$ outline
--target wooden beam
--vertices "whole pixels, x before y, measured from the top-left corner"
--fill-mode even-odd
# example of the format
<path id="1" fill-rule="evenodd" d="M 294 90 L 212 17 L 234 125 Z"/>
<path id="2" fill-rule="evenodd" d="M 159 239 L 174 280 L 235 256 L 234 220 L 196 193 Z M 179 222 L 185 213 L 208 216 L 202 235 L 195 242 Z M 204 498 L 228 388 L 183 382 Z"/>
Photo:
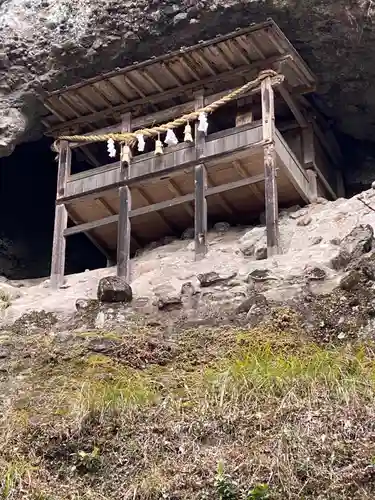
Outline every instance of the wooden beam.
<path id="1" fill-rule="evenodd" d="M 292 112 L 298 123 L 301 128 L 305 128 L 308 127 L 308 122 L 300 110 L 297 102 L 289 92 L 284 84 L 278 85 L 278 90 L 281 95 L 288 106 Z"/>
<path id="2" fill-rule="evenodd" d="M 264 165 L 265 187 L 265 203 L 266 221 L 267 243 L 267 256 L 271 257 L 279 252 L 278 204 L 278 198 L 276 178 L 276 155 L 274 138 L 275 130 L 274 97 L 273 89 L 269 77 L 262 81 L 261 88 L 262 117 L 263 135 L 264 141 L 268 143 L 264 147 Z"/>
<path id="3" fill-rule="evenodd" d="M 172 179 L 168 179 L 168 189 L 178 197 L 182 196 L 182 192 L 176 182 Z M 186 212 L 192 217 L 194 217 L 194 209 L 191 204 L 187 204 L 185 205 L 184 205 Z"/>
<path id="4" fill-rule="evenodd" d="M 217 197 L 219 203 L 224 209 L 227 212 L 231 215 L 233 215 L 234 211 L 233 207 L 231 205 L 227 200 L 224 195 L 219 193 Z M 206 168 L 207 187 L 215 187 L 216 185 L 213 180 Z"/>
<path id="5" fill-rule="evenodd" d="M 149 95 L 126 103 L 119 104 L 103 110 L 71 120 L 65 122 L 51 127 L 50 131 L 53 133 L 79 124 L 92 122 L 112 115 L 117 112 L 124 112 L 135 108 L 134 107 L 146 104 L 156 104 L 176 97 L 189 91 L 194 91 L 208 85 L 217 83 L 218 76 L 221 82 L 230 80 L 235 77 L 240 76 L 253 76 L 259 71 L 263 69 L 267 69 L 274 64 L 283 60 L 290 59 L 289 56 L 280 57 L 276 56 L 260 61 L 255 62 L 251 66 L 245 65 L 229 70 L 218 75 L 212 75 L 201 80 L 188 83 L 181 87 L 172 88 L 158 94 L 150 96 Z M 140 92 L 134 84 L 134 90 Z"/>
<path id="6" fill-rule="evenodd" d="M 249 173 L 246 170 L 241 164 L 242 163 L 238 160 L 233 160 L 233 165 L 235 169 L 241 177 L 241 178 L 245 179 L 249 177 Z M 264 201 L 264 197 L 262 193 L 260 193 L 258 187 L 254 184 L 250 185 L 249 183 L 248 188 L 252 196 L 253 196 L 263 203 Z"/>
<path id="7" fill-rule="evenodd" d="M 86 197 L 95 197 L 99 194 L 115 189 L 122 185 L 138 185 L 142 180 L 168 178 L 178 175 L 182 170 L 186 171 L 192 169 L 201 162 L 196 157 L 196 150 L 189 145 L 182 143 L 164 153 L 162 163 L 152 152 L 133 158 L 132 168 L 129 179 L 120 182 L 120 170 L 115 163 L 77 175 L 70 178 L 64 200 L 69 201 Z M 250 155 L 263 147 L 264 143 L 262 136 L 262 127 L 258 122 L 246 126 L 212 134 L 210 140 L 206 142 L 205 159 L 206 166 L 220 162 L 230 161 L 245 155 Z"/>
<path id="8" fill-rule="evenodd" d="M 179 116 L 193 111 L 195 106 L 195 101 L 189 101 L 189 102 L 171 107 L 164 110 L 157 111 L 153 113 L 135 118 L 132 121 L 132 130 L 134 131 L 156 123 L 162 123 Z M 116 124 L 83 134 L 84 136 L 97 135 L 113 132 L 113 133 L 120 132 L 121 128 L 121 123 Z M 227 90 L 204 97 L 204 105 L 206 106 L 221 98 L 235 89 L 230 89 Z M 260 86 L 259 86 L 240 96 L 239 100 L 247 99 L 260 92 Z M 69 146 L 73 149 L 82 146 L 82 142 L 71 142 Z M 271 82 L 274 87 L 278 86 L 280 82 L 278 77 L 272 77 Z M 89 140 L 86 145 L 91 143 Z"/>
<path id="9" fill-rule="evenodd" d="M 171 225 L 170 223 L 165 216 L 158 212 L 156 212 L 157 215 L 162 222 L 168 229 L 171 233 L 175 235 L 177 232 Z M 155 203 L 154 202 L 150 196 L 141 188 L 137 187 L 138 192 L 143 199 L 145 200 L 148 205 L 152 205 Z"/>
<path id="10" fill-rule="evenodd" d="M 119 188 L 120 208 L 118 223 L 117 254 L 117 276 L 125 278 L 129 283 L 130 279 L 130 247 L 131 225 L 129 214 L 131 209 L 131 195 L 130 188 L 126 185 Z M 120 177 L 123 182 L 129 177 L 130 162 L 129 164 L 124 161 L 123 154 L 123 145 L 120 155 Z M 122 133 L 131 130 L 131 114 L 129 113 L 123 116 L 122 129 Z"/>
<path id="11" fill-rule="evenodd" d="M 195 259 L 198 260 L 202 258 L 207 252 L 207 203 L 206 199 L 207 183 L 207 174 L 206 169 L 203 163 L 196 165 L 194 170 L 195 188 L 195 206 L 194 217 L 195 239 Z M 196 159 L 198 160 L 204 157 L 205 153 L 205 146 L 206 140 L 205 133 L 198 130 L 199 122 L 195 121 L 195 143 Z M 202 91 L 195 95 L 195 110 L 201 109 L 204 104 L 204 95 Z"/>
<path id="12" fill-rule="evenodd" d="M 106 200 L 106 199 L 102 197 L 95 198 L 95 200 L 96 201 L 101 205 L 108 211 L 110 215 L 117 215 L 117 213 Z M 139 241 L 133 231 L 133 234 L 131 234 L 131 241 L 137 248 L 141 248 L 143 246 Z"/>
<path id="13" fill-rule="evenodd" d="M 195 193 L 190 193 L 175 198 L 144 207 L 130 210 L 129 217 L 131 218 L 178 205 L 194 201 L 195 197 Z M 258 183 L 264 181 L 264 175 L 258 175 L 235 181 L 217 186 L 207 188 L 206 193 L 206 197 L 231 190 L 240 188 L 252 184 Z M 65 230 L 64 235 L 67 236 L 94 229 L 98 227 L 114 223 L 118 221 L 119 215 L 115 214 L 95 221 L 88 222 L 78 226 L 69 228 Z"/>
<path id="14" fill-rule="evenodd" d="M 115 262 L 115 257 L 113 253 L 106 247 L 103 241 L 99 238 L 94 236 L 87 231 L 83 233 L 90 241 L 105 257 L 109 262 Z M 81 225 L 83 223 L 72 208 L 67 206 L 68 215 L 72 222 L 77 226 Z"/>

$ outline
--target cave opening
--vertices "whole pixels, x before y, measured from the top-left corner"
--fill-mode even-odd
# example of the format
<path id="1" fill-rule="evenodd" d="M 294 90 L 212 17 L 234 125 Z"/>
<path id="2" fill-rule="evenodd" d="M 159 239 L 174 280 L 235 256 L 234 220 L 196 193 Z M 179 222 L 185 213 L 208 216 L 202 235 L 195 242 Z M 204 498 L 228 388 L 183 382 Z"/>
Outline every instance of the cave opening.
<path id="1" fill-rule="evenodd" d="M 15 150 L 11 156 L 0 158 L 0 275 L 10 279 L 30 279 L 48 277 L 50 272 L 54 218 L 57 170 L 56 155 L 51 149 L 52 140 L 48 138 L 43 138 L 37 141 L 21 144 Z M 91 243 L 84 234 L 78 234 L 67 238 L 66 274 L 82 272 L 86 269 L 105 267 L 106 261 L 104 257 Z"/>

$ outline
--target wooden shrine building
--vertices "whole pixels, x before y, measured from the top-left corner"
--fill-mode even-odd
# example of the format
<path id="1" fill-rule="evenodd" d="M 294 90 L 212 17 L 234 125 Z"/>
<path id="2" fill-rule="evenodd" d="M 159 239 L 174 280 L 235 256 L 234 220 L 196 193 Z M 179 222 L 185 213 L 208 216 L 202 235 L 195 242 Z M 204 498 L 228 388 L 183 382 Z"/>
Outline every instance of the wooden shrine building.
<path id="1" fill-rule="evenodd" d="M 51 286 L 58 287 L 63 282 L 65 262 L 65 239 L 71 235 L 83 232 L 117 269 L 118 275 L 129 278 L 129 259 L 132 252 L 149 242 L 167 235 L 180 235 L 187 227 L 195 225 L 195 257 L 202 258 L 206 251 L 207 221 L 255 219 L 265 209 L 268 255 L 278 253 L 278 207 L 311 202 L 319 196 L 332 199 L 343 195 L 340 151 L 321 116 L 310 104 L 308 93 L 315 91 L 315 77 L 272 19 L 225 35 L 117 70 L 47 94 L 44 100 L 46 111 L 43 121 L 47 135 L 55 137 L 70 136 L 58 142 L 59 160 L 51 277 Z M 165 141 L 165 136 L 146 138 L 143 152 L 132 146 L 132 160 L 125 162 L 122 154 L 111 160 L 106 150 L 107 144 L 96 140 L 98 136 L 112 132 L 134 132 L 172 121 L 184 114 L 199 110 L 251 81 L 259 83 L 207 115 L 208 131 L 199 133 L 197 122 L 191 124 L 193 140 L 187 143 L 183 125 L 173 130 L 179 143 L 167 146 L 163 142 L 163 154 L 155 155 L 155 139 Z M 84 135 L 84 143 L 70 138 Z"/>

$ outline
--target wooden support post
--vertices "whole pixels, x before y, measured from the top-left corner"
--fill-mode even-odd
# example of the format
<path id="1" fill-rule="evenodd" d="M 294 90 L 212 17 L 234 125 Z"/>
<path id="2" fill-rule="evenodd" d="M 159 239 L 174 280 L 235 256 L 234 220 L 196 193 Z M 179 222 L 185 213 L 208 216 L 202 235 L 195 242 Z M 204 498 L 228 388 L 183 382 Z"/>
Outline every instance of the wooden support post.
<path id="1" fill-rule="evenodd" d="M 337 169 L 335 170 L 336 178 L 336 194 L 338 198 L 344 198 L 346 193 L 345 192 L 345 185 L 343 173 L 341 169 Z"/>
<path id="2" fill-rule="evenodd" d="M 63 284 L 65 267 L 66 242 L 64 232 L 67 228 L 68 214 L 64 204 L 56 204 L 55 214 L 53 242 L 51 268 L 50 283 L 52 289 L 57 289 Z M 71 162 L 71 151 L 68 142 L 64 141 L 60 143 L 57 183 L 57 189 L 56 200 L 58 200 L 64 196 L 65 192 L 68 175 L 70 174 Z"/>
<path id="3" fill-rule="evenodd" d="M 308 169 L 306 172 L 308 177 L 309 183 L 309 201 L 312 202 L 316 201 L 316 200 L 318 196 L 317 175 L 316 171 L 312 169 Z"/>
<path id="4" fill-rule="evenodd" d="M 308 127 L 301 129 L 302 137 L 302 144 L 303 160 L 303 164 L 304 168 L 309 169 L 314 168 L 315 164 L 314 147 L 314 138 L 312 124 L 309 124 Z"/>
<path id="5" fill-rule="evenodd" d="M 54 232 L 53 239 L 53 244 L 51 268 L 50 284 L 52 289 L 56 290 L 63 284 L 64 278 L 65 265 L 66 243 L 64 232 L 67 227 L 68 215 L 66 208 L 64 204 L 57 204 L 55 210 Z"/>
<path id="6" fill-rule="evenodd" d="M 206 254 L 207 250 L 207 206 L 206 197 L 207 179 L 206 170 L 203 164 L 196 166 L 195 169 L 195 257 L 197 261 Z"/>
<path id="7" fill-rule="evenodd" d="M 123 186 L 119 188 L 120 206 L 118 225 L 117 246 L 117 276 L 124 277 L 128 282 L 130 279 L 130 247 L 131 229 L 130 216 L 129 218 L 131 207 L 131 193 L 128 186 Z M 120 159 L 120 180 L 126 180 L 129 176 L 129 171 L 130 165 L 124 161 L 123 154 L 123 148 L 121 148 Z M 129 113 L 123 116 L 121 132 L 131 131 L 131 114 Z"/>
<path id="8" fill-rule="evenodd" d="M 268 78 L 262 81 L 261 88 L 262 116 L 263 140 L 267 142 L 264 148 L 264 164 L 265 186 L 265 203 L 266 221 L 267 243 L 267 256 L 271 257 L 279 252 L 279 238 L 278 215 L 278 198 L 276 176 L 276 155 L 274 139 L 275 118 L 274 109 L 274 95 L 270 78 Z"/>
<path id="9" fill-rule="evenodd" d="M 195 166 L 195 216 L 194 220 L 195 234 L 195 259 L 198 260 L 204 257 L 207 252 L 207 203 L 206 199 L 207 183 L 207 178 L 206 169 L 203 163 Z M 195 123 L 195 146 L 197 159 L 204 157 L 205 141 L 205 134 L 198 131 L 198 122 Z M 195 96 L 195 110 L 200 109 L 204 104 L 204 98 L 203 91 Z"/>

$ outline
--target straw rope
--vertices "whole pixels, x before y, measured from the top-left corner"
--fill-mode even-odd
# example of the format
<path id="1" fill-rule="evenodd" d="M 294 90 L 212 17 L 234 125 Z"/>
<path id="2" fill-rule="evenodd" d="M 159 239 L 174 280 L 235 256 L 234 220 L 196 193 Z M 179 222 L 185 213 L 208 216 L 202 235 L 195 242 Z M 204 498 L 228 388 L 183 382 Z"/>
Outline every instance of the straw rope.
<path id="1" fill-rule="evenodd" d="M 55 149 L 59 151 L 59 141 L 78 142 L 105 142 L 111 139 L 118 142 L 125 143 L 131 146 L 137 141 L 137 135 L 142 135 L 146 137 L 150 137 L 157 136 L 165 132 L 169 129 L 173 129 L 197 119 L 201 113 L 211 113 L 220 107 L 235 99 L 240 95 L 249 91 L 259 86 L 266 78 L 273 78 L 277 80 L 277 83 L 282 83 L 285 77 L 270 68 L 259 73 L 257 78 L 247 83 L 214 102 L 200 109 L 184 115 L 174 120 L 164 124 L 150 128 L 140 129 L 134 132 L 118 133 L 111 133 L 87 135 L 63 135 L 58 137 L 54 144 Z"/>

